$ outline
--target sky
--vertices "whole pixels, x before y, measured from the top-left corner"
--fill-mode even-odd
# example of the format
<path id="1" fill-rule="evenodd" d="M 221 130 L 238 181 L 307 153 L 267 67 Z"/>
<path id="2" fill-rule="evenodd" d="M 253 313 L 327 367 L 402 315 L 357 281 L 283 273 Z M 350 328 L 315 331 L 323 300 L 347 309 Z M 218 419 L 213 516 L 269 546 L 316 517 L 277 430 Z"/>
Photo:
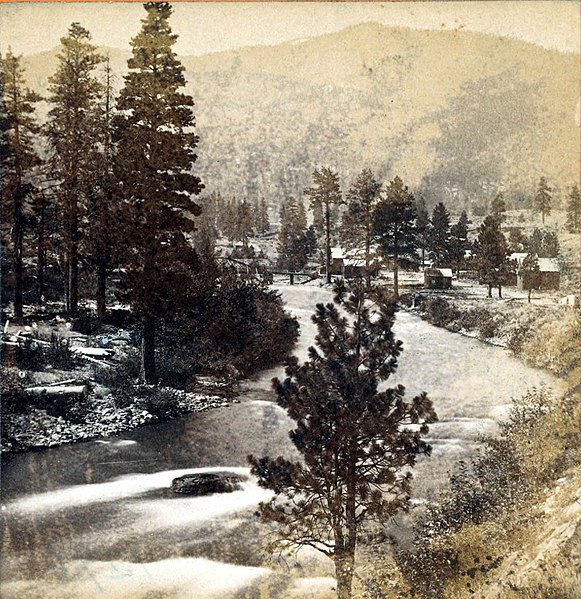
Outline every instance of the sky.
<path id="1" fill-rule="evenodd" d="M 471 1 L 469 2 L 300 2 L 254 3 L 186 2 L 174 3 L 172 30 L 180 36 L 175 50 L 182 55 L 195 55 L 253 45 L 272 45 L 286 41 L 312 37 L 340 30 L 358 23 L 374 21 L 389 25 L 433 30 L 460 29 L 516 38 L 564 52 L 579 52 L 580 13 L 578 0 L 528 1 Z M 139 30 L 144 11 L 140 3 L 116 2 L 45 3 L 41 2 L 0 2 L 0 49 L 3 53 L 10 45 L 16 54 L 30 54 L 50 49 L 58 44 L 71 22 L 76 21 L 91 31 L 95 44 L 128 50 L 130 40 Z"/>

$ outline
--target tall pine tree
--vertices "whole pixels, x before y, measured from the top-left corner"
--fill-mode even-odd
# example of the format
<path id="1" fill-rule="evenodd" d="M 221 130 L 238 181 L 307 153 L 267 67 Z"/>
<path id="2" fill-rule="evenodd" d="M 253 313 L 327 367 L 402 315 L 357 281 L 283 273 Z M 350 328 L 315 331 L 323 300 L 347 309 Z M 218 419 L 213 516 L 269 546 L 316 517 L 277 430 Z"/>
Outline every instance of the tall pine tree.
<path id="1" fill-rule="evenodd" d="M 313 172 L 313 187 L 306 189 L 304 193 L 311 198 L 310 206 L 314 213 L 320 210 L 323 214 L 325 238 L 325 262 L 327 283 L 331 283 L 331 247 L 332 225 L 332 211 L 333 207 L 340 205 L 343 201 L 339 183 L 338 175 L 329 168 L 324 167 Z"/>
<path id="2" fill-rule="evenodd" d="M 489 215 L 484 220 L 478 231 L 478 237 L 474 244 L 474 257 L 482 278 L 488 286 L 488 297 L 492 297 L 492 287 L 497 285 L 499 297 L 502 297 L 502 286 L 504 282 L 508 265 L 509 246 L 505 237 L 501 230 L 500 222 L 496 217 Z"/>
<path id="3" fill-rule="evenodd" d="M 416 212 L 414 197 L 397 175 L 385 189 L 375 211 L 374 220 L 374 231 L 383 254 L 387 257 L 391 257 L 393 261 L 394 283 L 394 297 L 399 298 L 399 264 L 401 258 L 416 259 L 417 237 L 415 226 Z"/>
<path id="4" fill-rule="evenodd" d="M 540 179 L 536 193 L 534 203 L 536 211 L 541 213 L 543 226 L 544 225 L 546 216 L 550 215 L 552 206 L 551 188 L 549 187 L 545 177 L 543 175 Z"/>
<path id="5" fill-rule="evenodd" d="M 343 239 L 346 247 L 363 252 L 365 268 L 366 285 L 371 286 L 371 269 L 372 255 L 371 248 L 374 237 L 373 219 L 381 188 L 381 184 L 376 180 L 371 170 L 367 169 L 361 172 L 346 194 L 347 208 L 343 218 Z"/>
<path id="6" fill-rule="evenodd" d="M 13 298 L 14 318 L 21 319 L 23 315 L 24 271 L 23 263 L 25 220 L 25 202 L 34 190 L 30 177 L 32 169 L 40 164 L 40 160 L 33 144 L 33 137 L 40 132 L 34 116 L 34 104 L 40 100 L 39 96 L 25 87 L 24 70 L 21 65 L 21 56 L 15 56 L 9 48 L 5 58 L 0 61 L 2 81 L 2 114 L 0 118 L 0 128 L 2 136 L 2 169 L 0 177 L 2 200 L 2 221 L 10 224 L 11 238 L 10 248 L 12 257 L 13 283 Z"/>
<path id="7" fill-rule="evenodd" d="M 575 184 L 571 189 L 568 199 L 567 208 L 567 217 L 566 228 L 571 233 L 577 233 L 580 231 L 581 223 L 581 204 L 579 187 Z"/>
<path id="8" fill-rule="evenodd" d="M 141 317 L 143 325 L 141 379 L 147 382 L 155 382 L 155 319 L 170 314 L 185 301 L 188 288 L 188 279 L 195 268 L 195 255 L 188 236 L 195 230 L 194 217 L 200 214 L 200 209 L 193 199 L 203 188 L 200 179 L 191 172 L 196 159 L 195 148 L 199 140 L 194 131 L 193 99 L 179 90 L 185 86 L 184 70 L 173 49 L 177 36 L 172 33 L 169 22 L 172 11 L 169 3 L 144 3 L 146 12 L 141 31 L 132 41 L 132 56 L 128 62 L 129 73 L 125 77 L 125 85 L 119 94 L 115 133 L 118 145 L 117 164 L 123 197 L 126 203 L 127 283 L 134 311 Z"/>
<path id="9" fill-rule="evenodd" d="M 432 214 L 429 240 L 430 244 L 429 251 L 430 257 L 435 266 L 444 266 L 449 262 L 450 244 L 450 216 L 444 204 L 440 202 L 435 207 Z"/>
<path id="10" fill-rule="evenodd" d="M 296 357 L 289 362 L 285 381 L 274 380 L 278 403 L 296 424 L 289 436 L 303 458 L 300 462 L 278 457 L 249 458 L 261 485 L 274 491 L 275 495 L 271 502 L 261 504 L 260 513 L 264 519 L 276 522 L 282 529 L 272 549 L 314 548 L 334 561 L 339 599 L 350 599 L 359 537 L 367 522 L 384 522 L 409 505 L 411 470 L 419 454 L 428 454 L 431 448 L 421 439 L 437 416 L 425 393 L 406 401 L 404 386 L 378 388 L 395 372 L 402 345 L 393 335 L 395 305 L 380 294 L 360 285 L 350 294 L 338 286 L 335 300 L 340 306 L 318 304 L 312 321 L 317 325 L 316 347 L 310 348 L 308 361 L 299 366 Z"/>
<path id="11" fill-rule="evenodd" d="M 58 197 L 63 222 L 65 255 L 64 260 L 66 310 L 73 315 L 78 309 L 79 269 L 79 248 L 81 233 L 81 221 L 85 214 L 88 189 L 88 184 L 94 181 L 94 171 L 98 141 L 96 134 L 97 103 L 104 89 L 93 71 L 104 58 L 97 53 L 89 32 L 77 23 L 73 23 L 68 30 L 68 36 L 61 38 L 57 70 L 49 80 L 50 101 L 53 106 L 49 113 L 49 120 L 47 130 L 53 152 L 51 162 L 54 175 L 60 182 Z"/>

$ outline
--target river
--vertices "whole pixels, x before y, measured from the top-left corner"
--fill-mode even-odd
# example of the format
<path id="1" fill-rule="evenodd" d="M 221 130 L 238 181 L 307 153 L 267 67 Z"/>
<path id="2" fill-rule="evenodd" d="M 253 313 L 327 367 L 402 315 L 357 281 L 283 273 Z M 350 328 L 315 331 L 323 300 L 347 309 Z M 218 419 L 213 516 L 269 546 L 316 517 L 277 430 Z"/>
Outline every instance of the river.
<path id="1" fill-rule="evenodd" d="M 235 493 L 197 498 L 173 496 L 168 488 L 173 478 L 189 472 L 225 469 L 247 473 L 246 455 L 294 455 L 287 433 L 291 424 L 283 410 L 272 402 L 271 377 L 284 374 L 281 366 L 243 383 L 240 403 L 161 424 L 143 427 L 117 437 L 9 456 L 1 466 L 3 528 L 1 578 L 2 599 L 166 598 L 332 597 L 332 570 L 327 559 L 305 553 L 299 563 L 276 564 L 265 560 L 262 549 L 269 529 L 253 515 L 257 504 L 271 496 L 251 480 Z M 493 433 L 514 398 L 543 383 L 558 392 L 562 384 L 547 373 L 528 368 L 503 349 L 433 327 L 414 314 L 400 312 L 394 330 L 405 346 L 397 372 L 390 383 L 403 383 L 410 394 L 425 390 L 433 401 L 440 420 L 430 428 L 433 457 L 421 461 L 416 468 L 415 496 L 430 500 L 445 484 L 454 462 L 473 453 L 479 434 Z M 291 310 L 301 321 L 301 337 L 295 353 L 303 359 L 316 331 L 309 319 L 315 303 L 331 299 L 328 289 L 299 285 L 278 287 Z"/>

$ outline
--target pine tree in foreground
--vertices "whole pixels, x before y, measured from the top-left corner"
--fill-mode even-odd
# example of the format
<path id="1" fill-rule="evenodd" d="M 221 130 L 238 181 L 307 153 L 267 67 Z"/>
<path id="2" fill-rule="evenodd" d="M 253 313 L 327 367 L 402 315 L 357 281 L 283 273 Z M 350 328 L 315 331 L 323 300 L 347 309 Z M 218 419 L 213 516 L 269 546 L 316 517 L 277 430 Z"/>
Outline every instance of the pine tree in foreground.
<path id="1" fill-rule="evenodd" d="M 126 207 L 127 269 L 126 283 L 133 309 L 143 321 L 142 380 L 155 382 L 155 322 L 157 317 L 170 316 L 187 300 L 188 282 L 196 269 L 194 252 L 190 242 L 190 235 L 195 230 L 194 219 L 201 211 L 192 198 L 202 190 L 201 182 L 191 171 L 196 158 L 195 149 L 198 139 L 194 131 L 193 98 L 179 91 L 185 84 L 184 69 L 172 48 L 178 37 L 171 32 L 169 21 L 172 11 L 170 4 L 149 2 L 144 5 L 147 15 L 142 21 L 142 30 L 132 41 L 133 53 L 128 62 L 129 71 L 118 99 L 119 116 L 116 121 L 118 175 Z"/>
<path id="2" fill-rule="evenodd" d="M 313 321 L 317 326 L 316 347 L 310 348 L 310 359 L 301 366 L 295 358 L 288 363 L 285 381 L 273 380 L 278 403 L 297 424 L 289 436 L 303 458 L 299 463 L 280 457 L 248 457 L 260 485 L 273 490 L 275 495 L 271 501 L 260 505 L 261 517 L 280 524 L 280 531 L 271 546 L 272 550 L 297 550 L 303 547 L 312 547 L 332 559 L 335 565 L 338 598 L 350 598 L 358 538 L 365 524 L 373 521 L 382 523 L 399 511 L 408 507 L 412 468 L 419 454 L 430 454 L 430 447 L 421 439 L 436 418 L 431 402 L 424 393 L 405 402 L 403 385 L 379 390 L 379 384 L 395 372 L 402 345 L 392 334 L 396 306 L 377 291 L 370 292 L 359 286 L 348 295 L 346 289 L 337 285 L 335 304 L 317 305 Z"/>

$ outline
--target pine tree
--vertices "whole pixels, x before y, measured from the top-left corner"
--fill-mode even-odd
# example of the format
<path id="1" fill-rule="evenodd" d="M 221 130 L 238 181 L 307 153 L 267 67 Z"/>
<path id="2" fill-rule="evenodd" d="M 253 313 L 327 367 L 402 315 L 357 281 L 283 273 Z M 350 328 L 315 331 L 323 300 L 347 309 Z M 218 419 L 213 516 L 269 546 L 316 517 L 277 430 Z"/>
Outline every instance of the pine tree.
<path id="1" fill-rule="evenodd" d="M 458 222 L 450 227 L 450 243 L 449 258 L 452 264 L 455 266 L 457 274 L 464 260 L 465 252 L 469 248 L 468 235 L 468 227 L 469 221 L 466 211 L 462 211 L 460 216 Z"/>
<path id="2" fill-rule="evenodd" d="M 97 128 L 95 123 L 98 100 L 104 89 L 94 74 L 94 69 L 103 59 L 90 42 L 91 34 L 77 23 L 73 23 L 68 30 L 68 35 L 62 38 L 57 70 L 49 80 L 50 102 L 54 105 L 50 111 L 47 131 L 53 153 L 51 160 L 54 175 L 60 182 L 58 197 L 62 212 L 65 247 L 65 284 L 66 310 L 73 315 L 78 309 L 80 224 L 86 209 L 87 183 L 94 180 L 93 171 L 96 159 L 97 141 L 95 135 Z"/>
<path id="3" fill-rule="evenodd" d="M 422 269 L 425 264 L 425 256 L 428 249 L 431 231 L 431 225 L 429 215 L 424 198 L 420 197 L 416 202 L 416 227 L 417 243 L 418 247 L 421 251 L 422 259 Z"/>
<path id="4" fill-rule="evenodd" d="M 363 250 L 366 282 L 369 287 L 371 284 L 371 264 L 372 258 L 371 247 L 374 237 L 373 219 L 381 188 L 381 184 L 375 179 L 373 173 L 368 169 L 361 172 L 346 194 L 347 210 L 343 218 L 343 242 L 348 249 Z"/>
<path id="5" fill-rule="evenodd" d="M 493 199 L 491 203 L 491 213 L 494 217 L 498 218 L 501 223 L 506 219 L 506 214 L 507 208 L 503 193 L 499 192 Z"/>
<path id="6" fill-rule="evenodd" d="M 235 240 L 241 241 L 245 248 L 248 244 L 248 240 L 253 234 L 254 217 L 252 208 L 249 202 L 243 200 L 238 203 L 237 207 Z"/>
<path id="7" fill-rule="evenodd" d="M 280 227 L 278 237 L 278 259 L 277 263 L 279 268 L 295 272 L 303 269 L 307 262 L 309 250 L 307 245 L 306 224 L 306 218 L 304 214 L 304 207 L 301 202 L 297 202 L 294 198 L 290 198 L 281 206 L 280 219 Z"/>
<path id="8" fill-rule="evenodd" d="M 506 276 L 506 272 L 508 267 L 508 260 L 509 250 L 507 241 L 501 230 L 499 219 L 489 215 L 485 219 L 479 228 L 478 237 L 474 245 L 474 256 L 482 277 L 488 286 L 488 297 L 492 297 L 492 287 L 497 285 L 498 289 L 499 297 L 502 297 L 502 285 Z"/>
<path id="9" fill-rule="evenodd" d="M 195 255 L 188 238 L 194 230 L 194 217 L 200 214 L 200 208 L 192 199 L 203 187 L 199 178 L 190 172 L 196 159 L 195 148 L 199 140 L 194 131 L 193 98 L 179 91 L 185 84 L 184 69 L 172 48 L 178 37 L 171 32 L 169 21 L 172 11 L 169 3 L 145 3 L 146 16 L 142 21 L 142 29 L 132 41 L 132 56 L 128 62 L 129 73 L 125 77 L 125 85 L 118 98 L 119 115 L 115 122 L 118 145 L 118 173 L 126 206 L 126 234 L 128 250 L 127 283 L 133 309 L 143 321 L 142 364 L 142 380 L 155 382 L 155 318 L 169 315 L 187 300 L 188 282 L 196 268 Z"/>
<path id="10" fill-rule="evenodd" d="M 533 289 L 539 289 L 541 282 L 541 275 L 538 260 L 536 255 L 530 252 L 524 259 L 521 265 L 519 273 L 523 282 L 523 289 L 528 291 L 528 303 L 531 303 L 531 294 Z"/>
<path id="11" fill-rule="evenodd" d="M 579 187 L 575 184 L 571 189 L 568 199 L 567 208 L 567 218 L 566 229 L 571 233 L 577 233 L 580 231 L 581 223 L 581 204 Z"/>
<path id="12" fill-rule="evenodd" d="M 313 172 L 313 187 L 306 189 L 304 193 L 311 198 L 310 206 L 313 211 L 318 210 L 322 211 L 324 219 L 325 245 L 325 262 L 327 283 L 331 283 L 331 260 L 332 208 L 342 203 L 343 201 L 337 174 L 327 167 L 323 167 Z"/>
<path id="13" fill-rule="evenodd" d="M 394 280 L 394 297 L 399 298 L 399 284 L 398 280 L 399 262 L 400 258 L 408 258 L 412 260 L 416 259 L 417 241 L 417 235 L 415 227 L 416 211 L 414 198 L 400 178 L 396 176 L 385 189 L 375 211 L 374 220 L 374 233 L 378 240 L 381 249 L 385 256 L 393 258 Z"/>
<path id="14" fill-rule="evenodd" d="M 551 189 L 548 185 L 545 177 L 541 177 L 539 183 L 535 197 L 535 205 L 536 211 L 541 213 L 543 226 L 545 222 L 545 217 L 551 214 L 552 202 Z"/>
<path id="15" fill-rule="evenodd" d="M 112 74 L 108 56 L 105 60 L 103 94 L 97 105 L 93 133 L 97 148 L 94 154 L 94 163 L 90 173 L 92 180 L 88 187 L 86 213 L 88 222 L 84 238 L 84 246 L 87 261 L 96 274 L 96 294 L 97 316 L 104 319 L 106 312 L 106 299 L 107 277 L 114 264 L 119 260 L 121 229 L 117 213 L 119 198 L 119 192 L 115 175 L 115 150 L 112 138 L 112 124 L 114 104 L 112 82 Z"/>
<path id="16" fill-rule="evenodd" d="M 430 258 L 436 266 L 444 266 L 449 262 L 450 246 L 450 216 L 444 204 L 440 202 L 435 207 L 432 214 L 429 241 L 430 245 L 429 248 Z"/>
<path id="17" fill-rule="evenodd" d="M 41 163 L 33 144 L 33 136 L 40 132 L 34 116 L 34 104 L 42 98 L 25 87 L 24 70 L 21 65 L 22 56 L 15 56 L 9 47 L 6 57 L 0 60 L 2 83 L 2 114 L 0 120 L 0 129 L 2 136 L 2 169 L 1 176 L 2 212 L 3 222 L 10 223 L 11 235 L 12 268 L 14 277 L 13 296 L 14 318 L 21 319 L 23 315 L 24 271 L 23 263 L 25 222 L 25 203 L 35 189 L 30 180 L 32 170 Z"/>
<path id="18" fill-rule="evenodd" d="M 309 360 L 300 366 L 295 357 L 287 365 L 285 381 L 274 380 L 278 403 L 297 424 L 290 434 L 293 443 L 303 458 L 300 462 L 278 457 L 249 458 L 260 485 L 275 491 L 272 501 L 260 504 L 260 513 L 265 520 L 274 521 L 282 528 L 271 548 L 291 550 L 306 547 L 314 548 L 334 561 L 339 599 L 350 598 L 359 535 L 368 521 L 385 522 L 400 510 L 408 507 L 412 468 L 419 454 L 430 454 L 430 448 L 422 439 L 437 417 L 425 392 L 407 402 L 403 386 L 379 389 L 380 383 L 388 379 L 397 367 L 397 358 L 402 350 L 401 342 L 396 340 L 393 333 L 395 306 L 376 291 L 372 295 L 360 285 L 349 295 L 338 286 L 335 300 L 342 309 L 332 304 L 318 304 L 312 320 L 317 326 L 316 346 L 309 349 Z"/>

